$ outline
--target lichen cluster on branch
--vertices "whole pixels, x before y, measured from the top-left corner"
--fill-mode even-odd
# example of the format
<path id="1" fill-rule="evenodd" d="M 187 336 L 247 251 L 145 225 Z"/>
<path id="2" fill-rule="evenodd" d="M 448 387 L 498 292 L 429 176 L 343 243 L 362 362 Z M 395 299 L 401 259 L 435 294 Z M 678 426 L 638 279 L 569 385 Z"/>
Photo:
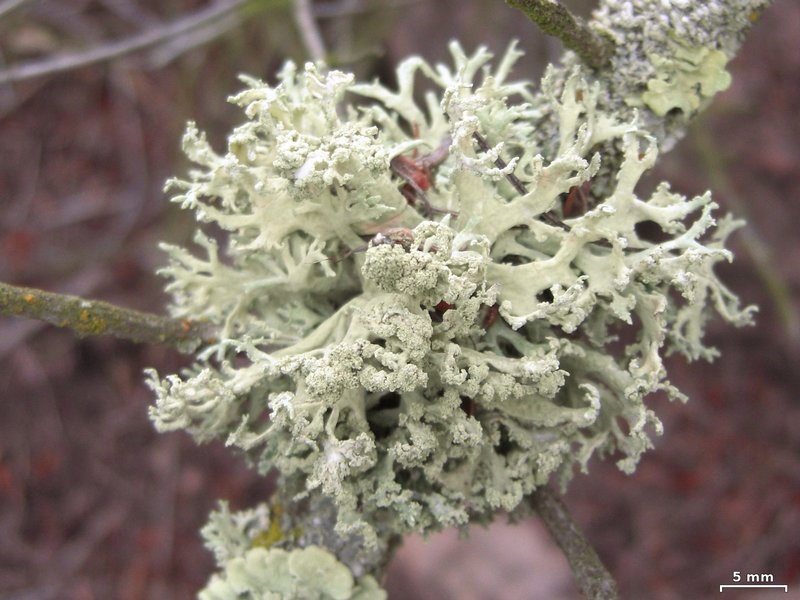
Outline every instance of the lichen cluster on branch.
<path id="1" fill-rule="evenodd" d="M 614 42 L 615 51 L 609 68 L 596 78 L 600 88 L 597 107 L 606 112 L 613 112 L 627 121 L 635 111 L 640 111 L 641 126 L 655 137 L 661 151 L 669 151 L 685 134 L 688 125 L 710 102 L 715 93 L 726 88 L 730 81 L 725 65 L 738 53 L 747 32 L 772 0 L 616 0 L 601 0 L 590 21 L 593 29 Z M 549 148 L 547 139 L 558 126 L 547 97 L 539 96 L 535 103 L 543 117 L 534 136 Z M 571 67 L 581 64 L 580 57 L 572 53 L 566 53 L 558 76 L 565 79 Z"/>
<path id="2" fill-rule="evenodd" d="M 589 85 L 576 68 L 565 80 L 548 72 L 541 87 L 558 114 L 557 150 L 544 156 L 531 139 L 537 114 L 528 83 L 509 81 L 510 69 L 521 53 L 513 45 L 493 70 L 485 48 L 469 55 L 452 43 L 453 68 L 412 58 L 399 65 L 396 91 L 375 83 L 356 83 L 348 74 L 285 66 L 275 87 L 247 78 L 247 89 L 233 98 L 249 119 L 231 133 L 225 154 L 216 153 L 192 124 L 184 137 L 185 152 L 198 166 L 187 180 L 173 180 L 174 200 L 226 233 L 223 245 L 201 232 L 195 238 L 203 254 L 167 245 L 173 316 L 206 319 L 221 326 L 220 342 L 205 349 L 187 374 L 148 377 L 158 399 L 151 415 L 160 430 L 186 429 L 201 441 L 217 438 L 242 449 L 262 473 L 278 469 L 285 489 L 298 491 L 295 499 L 325 497 L 337 507 L 336 532 L 359 538 L 366 553 L 390 536 L 490 521 L 497 510 L 515 511 L 525 496 L 555 477 L 563 484 L 594 455 L 614 455 L 623 471 L 630 472 L 662 426 L 644 399 L 656 390 L 684 399 L 667 379 L 661 356 L 675 350 L 692 359 L 715 355 L 702 341 L 705 322 L 714 311 L 737 325 L 748 323 L 752 309 L 744 309 L 713 273 L 714 264 L 731 259 L 723 241 L 738 223 L 726 216 L 717 223 L 710 194 L 688 199 L 662 184 L 646 197 L 638 196 L 635 185 L 657 159 L 656 143 L 635 118 L 625 120 L 597 108 L 598 85 Z M 561 201 L 574 189 L 591 185 L 610 140 L 622 145 L 624 156 L 611 189 L 583 214 L 564 214 Z M 418 161 L 444 144 L 449 152 L 431 174 L 425 201 L 413 195 L 389 167 L 396 156 Z M 304 564 L 300 555 L 264 551 L 237 556 L 240 575 L 259 560 Z M 432 85 L 421 106 L 414 99 L 420 76 Z M 643 223 L 660 230 L 662 242 L 641 236 Z M 357 558 L 347 558 L 349 570 L 361 577 Z M 475 145 L 476 134 L 489 142 L 488 152 Z M 524 194 L 507 180 L 510 174 L 524 187 Z"/>

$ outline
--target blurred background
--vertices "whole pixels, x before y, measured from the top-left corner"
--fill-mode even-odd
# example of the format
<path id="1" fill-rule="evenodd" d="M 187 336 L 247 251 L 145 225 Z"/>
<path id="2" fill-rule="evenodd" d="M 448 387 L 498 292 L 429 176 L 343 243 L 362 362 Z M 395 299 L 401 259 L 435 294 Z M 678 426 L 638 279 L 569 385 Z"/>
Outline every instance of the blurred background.
<path id="1" fill-rule="evenodd" d="M 685 407 L 655 396 L 651 403 L 665 423 L 665 432 L 632 476 L 625 476 L 611 463 L 592 462 L 589 475 L 576 477 L 564 499 L 620 585 L 624 599 L 709 598 L 737 572 L 771 575 L 800 599 L 800 241 L 800 2 L 777 0 L 756 25 L 731 69 L 735 78 L 674 151 L 664 157 L 641 192 L 664 178 L 688 196 L 712 189 L 719 204 L 750 222 L 731 242 L 737 261 L 721 270 L 724 279 L 747 303 L 761 306 L 755 327 L 736 330 L 715 321 L 707 334 L 722 356 L 711 364 L 668 359 L 671 380 L 692 399 Z M 194 225 L 191 217 L 168 203 L 161 190 L 166 177 L 187 171 L 178 143 L 186 121 L 192 118 L 220 149 L 227 131 L 242 118 L 224 99 L 241 88 L 236 75 L 247 73 L 270 80 L 287 56 L 302 62 L 308 55 L 287 0 L 206 3 L 200 0 L 0 0 L 0 114 L 0 281 L 103 299 L 133 308 L 162 312 L 167 300 L 154 271 L 165 262 L 156 242 L 187 243 Z M 240 509 L 267 498 L 274 483 L 257 477 L 219 443 L 198 448 L 186 434 L 157 435 L 146 416 L 152 396 L 141 381 L 145 366 L 172 373 L 188 361 L 172 350 L 103 338 L 78 340 L 69 332 L 30 321 L 0 317 L 0 596 L 3 600 L 190 599 L 205 582 L 214 565 L 197 532 L 219 497 Z M 411 52 L 439 62 L 447 59 L 446 42 L 457 37 L 469 51 L 484 43 L 499 54 L 516 37 L 527 52 L 515 75 L 537 79 L 547 62 L 558 58 L 561 46 L 499 0 L 330 0 L 311 3 L 333 62 L 363 78 L 380 77 L 391 84 L 394 64 Z M 492 529 L 476 529 L 468 541 L 448 531 L 426 541 L 410 538 L 390 566 L 387 582 L 392 600 L 569 600 L 579 597 L 564 559 L 535 519 L 510 528 L 499 521 Z M 589 14 L 592 2 L 564 2 L 579 14 Z M 772 598 L 767 590 L 723 598 Z M 52 59 L 78 53 L 77 66 Z"/>

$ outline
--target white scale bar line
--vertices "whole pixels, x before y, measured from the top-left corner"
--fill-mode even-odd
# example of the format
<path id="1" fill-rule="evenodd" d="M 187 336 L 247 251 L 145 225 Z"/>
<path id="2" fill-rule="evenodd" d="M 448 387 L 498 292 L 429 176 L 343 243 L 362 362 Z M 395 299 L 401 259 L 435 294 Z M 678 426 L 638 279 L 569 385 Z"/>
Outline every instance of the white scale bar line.
<path id="1" fill-rule="evenodd" d="M 742 584 L 738 585 L 720 585 L 720 592 L 722 592 L 724 588 L 780 588 L 784 589 L 784 592 L 788 593 L 788 585 L 768 585 L 764 584 L 760 585 L 755 585 L 751 584 L 749 585 Z"/>

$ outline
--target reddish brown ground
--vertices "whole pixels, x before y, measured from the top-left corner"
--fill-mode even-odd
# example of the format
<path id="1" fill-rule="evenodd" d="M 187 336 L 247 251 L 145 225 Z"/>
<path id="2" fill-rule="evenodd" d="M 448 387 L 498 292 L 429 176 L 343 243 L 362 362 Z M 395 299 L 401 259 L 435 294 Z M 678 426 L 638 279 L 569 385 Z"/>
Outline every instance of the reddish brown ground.
<path id="1" fill-rule="evenodd" d="M 720 204 L 749 219 L 749 233 L 733 240 L 737 260 L 723 275 L 745 302 L 761 305 L 757 326 L 738 331 L 715 322 L 708 335 L 723 354 L 713 365 L 670 359 L 671 378 L 693 398 L 687 406 L 653 400 L 667 430 L 633 476 L 624 476 L 610 463 L 596 463 L 571 485 L 566 501 L 619 582 L 625 599 L 711 598 L 735 571 L 770 574 L 800 595 L 800 334 L 798 327 L 800 180 L 800 3 L 778 0 L 757 26 L 733 67 L 734 83 L 661 166 L 657 177 L 670 179 L 675 189 L 691 195 L 712 187 Z M 219 497 L 240 508 L 264 498 L 271 488 L 218 444 L 198 448 L 185 434 L 157 435 L 145 415 L 152 396 L 142 383 L 142 369 L 150 365 L 171 373 L 187 361 L 171 351 L 106 339 L 75 340 L 68 332 L 6 317 L 0 320 L 0 599 L 189 599 L 204 582 L 213 565 L 196 532 Z M 111 300 L 132 307 L 160 311 L 166 301 L 154 271 L 163 261 L 157 240 L 186 241 L 191 227 L 189 217 L 167 204 L 159 189 L 167 176 L 186 169 L 177 146 L 184 121 L 195 118 L 217 143 L 239 116 L 223 99 L 237 89 L 236 72 L 270 75 L 284 50 L 300 55 L 285 17 L 276 15 L 243 28 L 160 69 L 141 60 L 89 68 L 0 89 L 0 280 Z M 449 535 L 409 543 L 392 566 L 388 582 L 394 599 L 568 599 L 576 596 L 562 559 L 536 522 L 511 529 L 499 526 L 461 543 Z M 527 70 L 534 72 L 559 49 L 498 1 L 445 0 L 418 4 L 382 22 L 388 36 L 385 59 L 357 64 L 364 74 L 387 72 L 387 65 L 411 50 L 441 60 L 448 38 L 458 35 L 469 49 L 482 41 L 500 50 L 511 36 L 522 36 L 531 55 Z M 135 31 L 137 26 L 110 14 L 111 0 L 40 2 L 0 19 L 0 50 L 4 61 L 31 58 L 62 46 Z M 201 1 L 139 2 L 165 18 L 201 5 Z M 783 310 L 764 279 L 773 276 L 789 295 Z M 361 43 L 342 27 L 335 38 Z M 766 252 L 767 270 L 753 257 Z M 738 597 L 769 598 L 768 591 Z"/>

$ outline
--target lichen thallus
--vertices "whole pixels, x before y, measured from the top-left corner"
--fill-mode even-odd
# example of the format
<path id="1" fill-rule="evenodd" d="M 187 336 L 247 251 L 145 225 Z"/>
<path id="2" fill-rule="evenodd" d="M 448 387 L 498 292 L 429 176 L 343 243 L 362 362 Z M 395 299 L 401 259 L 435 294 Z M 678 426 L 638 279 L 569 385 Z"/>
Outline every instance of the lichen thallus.
<path id="1" fill-rule="evenodd" d="M 392 173 L 403 181 L 402 185 L 398 188 L 408 204 L 413 207 L 420 206 L 423 215 L 429 219 L 435 214 L 456 214 L 454 212 L 433 207 L 426 193 L 433 185 L 433 172 L 447 158 L 452 138 L 448 135 L 442 139 L 440 145 L 427 154 L 416 157 L 416 149 L 411 157 L 399 154 L 390 159 L 389 167 Z M 357 247 L 349 249 L 339 256 L 327 259 L 332 262 L 339 262 L 359 252 L 364 252 L 371 246 L 386 244 L 397 244 L 408 250 L 413 240 L 413 235 L 410 229 L 402 227 L 389 227 L 366 239 L 365 243 Z M 414 125 L 414 137 L 419 137 L 418 126 Z"/>
<path id="2" fill-rule="evenodd" d="M 501 170 L 506 170 L 505 176 L 516 192 L 522 195 L 527 194 L 527 190 L 524 185 L 520 180 L 513 172 L 507 169 L 508 165 L 503 159 L 498 156 L 493 163 Z M 549 213 L 541 213 L 541 220 L 552 226 L 558 227 L 566 231 L 570 231 L 570 227 L 557 217 Z M 490 151 L 490 147 L 485 138 L 477 132 L 473 132 L 473 138 L 482 152 L 486 153 Z"/>
<path id="3" fill-rule="evenodd" d="M 437 147 L 427 154 L 416 157 L 416 149 L 411 157 L 399 154 L 390 159 L 389 167 L 392 173 L 404 181 L 399 190 L 409 205 L 415 207 L 419 204 L 424 215 L 429 218 L 436 214 L 458 214 L 449 211 L 433 207 L 426 193 L 433 185 L 433 171 L 447 158 L 452 139 L 448 134 Z M 386 244 L 397 244 L 408 250 L 414 238 L 410 229 L 403 227 L 389 227 L 366 239 L 365 243 L 357 247 L 349 249 L 339 256 L 326 259 L 332 262 L 339 262 L 357 253 L 366 251 L 370 246 Z M 588 207 L 587 190 L 588 184 L 581 186 L 574 186 L 564 195 L 562 211 L 565 217 L 577 216 L 584 213 Z M 527 189 L 520 179 L 511 171 L 507 169 L 508 165 L 499 155 L 494 162 L 499 169 L 506 170 L 505 177 L 518 194 L 523 195 L 527 193 Z M 572 229 L 559 218 L 551 213 L 543 213 L 539 216 L 543 222 L 568 232 Z M 490 152 L 490 146 L 484 137 L 476 131 L 472 136 L 481 152 Z M 497 315 L 487 315 L 490 319 L 487 328 L 495 321 Z M 604 239 L 593 242 L 603 246 L 610 245 Z M 414 129 L 415 137 L 419 137 L 417 125 Z"/>

